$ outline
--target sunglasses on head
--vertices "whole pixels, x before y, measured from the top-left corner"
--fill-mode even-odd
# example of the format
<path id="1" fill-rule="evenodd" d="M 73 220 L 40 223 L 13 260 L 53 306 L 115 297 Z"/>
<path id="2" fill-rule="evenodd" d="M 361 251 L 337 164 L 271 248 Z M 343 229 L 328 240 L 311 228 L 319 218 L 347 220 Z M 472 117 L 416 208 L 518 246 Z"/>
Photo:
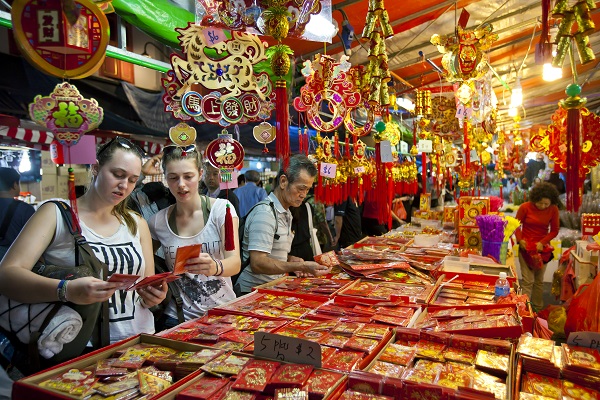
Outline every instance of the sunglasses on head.
<path id="1" fill-rule="evenodd" d="M 165 146 L 163 149 L 163 155 L 167 155 L 171 153 L 175 150 L 177 149 L 181 149 L 181 156 L 185 157 L 189 153 L 196 151 L 197 151 L 197 148 L 195 144 L 190 144 L 192 145 L 185 146 L 173 145 Z"/>
<path id="2" fill-rule="evenodd" d="M 103 147 L 98 151 L 97 156 L 98 157 L 107 149 L 115 143 L 123 148 L 135 151 L 140 157 L 144 157 L 144 152 L 140 147 L 129 140 L 123 137 L 119 136 L 115 136 Z"/>

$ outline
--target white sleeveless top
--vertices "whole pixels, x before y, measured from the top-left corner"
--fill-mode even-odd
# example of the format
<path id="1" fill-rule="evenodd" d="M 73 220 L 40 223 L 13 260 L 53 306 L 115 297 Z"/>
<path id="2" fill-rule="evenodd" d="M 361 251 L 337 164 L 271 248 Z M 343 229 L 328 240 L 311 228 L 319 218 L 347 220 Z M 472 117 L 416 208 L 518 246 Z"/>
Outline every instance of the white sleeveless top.
<path id="1" fill-rule="evenodd" d="M 114 273 L 131 274 L 143 276 L 145 272 L 145 262 L 141 245 L 139 231 L 133 236 L 124 222 L 113 235 L 105 237 L 98 234 L 87 226 L 84 221 L 79 220 L 83 235 L 99 260 L 107 263 L 109 276 Z M 110 342 L 115 342 L 142 333 L 147 333 L 151 334 L 155 332 L 153 316 L 150 310 L 141 306 L 139 295 L 134 291 L 117 290 L 109 300 Z M 74 243 L 73 238 L 63 220 L 60 210 L 56 208 L 57 225 L 54 240 L 42 255 L 47 264 L 75 266 Z M 139 218 L 136 214 L 135 219 Z"/>
<path id="2" fill-rule="evenodd" d="M 236 211 L 229 201 L 222 199 L 217 199 L 211 207 L 209 217 L 205 226 L 198 234 L 188 237 L 177 235 L 169 228 L 168 216 L 173 206 L 161 210 L 150 219 L 149 225 L 152 238 L 160 242 L 165 255 L 165 261 L 170 270 L 173 270 L 177 248 L 194 244 L 201 244 L 203 253 L 211 253 L 215 259 L 224 259 L 224 240 L 221 236 L 221 227 L 225 224 L 226 206 L 229 203 L 232 217 L 237 217 Z M 184 319 L 188 320 L 202 316 L 210 309 L 230 301 L 236 298 L 232 285 L 230 277 L 218 277 L 186 273 L 176 282 L 181 292 L 183 303 Z M 165 311 L 168 316 L 177 319 L 177 313 L 173 299 Z"/>

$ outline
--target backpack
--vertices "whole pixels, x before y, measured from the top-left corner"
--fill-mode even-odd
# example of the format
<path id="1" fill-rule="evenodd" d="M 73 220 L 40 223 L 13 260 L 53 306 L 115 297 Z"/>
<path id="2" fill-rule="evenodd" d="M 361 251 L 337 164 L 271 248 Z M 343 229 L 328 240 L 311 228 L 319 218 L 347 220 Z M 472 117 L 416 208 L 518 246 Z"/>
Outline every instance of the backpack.
<path id="1" fill-rule="evenodd" d="M 281 237 L 277 234 L 278 224 L 277 215 L 273 201 L 268 198 L 259 202 L 252 207 L 244 217 L 239 218 L 239 228 L 238 232 L 239 238 L 239 244 L 242 248 L 242 246 L 244 235 L 246 222 L 249 217 L 257 206 L 269 204 L 275 221 L 275 231 L 274 240 L 277 240 Z M 239 276 L 243 271 L 250 263 L 250 257 L 244 260 L 243 251 L 241 247 L 240 251 L 241 264 L 240 271 L 235 275 L 231 277 L 232 283 L 234 286 Z"/>
<path id="2" fill-rule="evenodd" d="M 156 330 L 158 332 L 165 329 L 164 322 L 165 310 L 170 301 L 174 299 L 178 322 L 182 324 L 185 320 L 183 310 L 183 300 L 181 296 L 181 290 L 175 281 L 167 282 L 168 290 L 165 299 L 159 304 L 151 308 L 154 317 Z M 210 197 L 204 195 L 200 195 L 202 204 L 204 224 L 206 227 L 211 209 Z M 155 272 L 157 273 L 171 272 L 166 263 L 165 259 L 155 254 L 154 255 Z"/>

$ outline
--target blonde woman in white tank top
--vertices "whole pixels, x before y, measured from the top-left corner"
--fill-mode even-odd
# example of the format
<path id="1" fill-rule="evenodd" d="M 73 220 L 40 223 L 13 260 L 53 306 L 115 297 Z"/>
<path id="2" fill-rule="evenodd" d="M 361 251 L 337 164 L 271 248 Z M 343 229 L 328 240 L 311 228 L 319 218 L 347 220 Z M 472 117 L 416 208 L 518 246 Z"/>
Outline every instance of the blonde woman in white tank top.
<path id="1" fill-rule="evenodd" d="M 109 277 L 112 273 L 124 273 L 146 276 L 155 274 L 151 239 L 147 224 L 140 216 L 130 211 L 126 205 L 126 199 L 133 190 L 141 172 L 142 163 L 140 150 L 127 139 L 116 137 L 98 150 L 96 164 L 92 166 L 92 181 L 86 193 L 77 200 L 78 216 L 83 234 L 93 249 L 97 258 L 108 264 Z M 0 293 L 14 300 L 25 303 L 40 303 L 58 301 L 58 280 L 36 275 L 30 270 L 42 254 L 47 262 L 62 265 L 75 265 L 73 240 L 63 223 L 56 205 L 49 203 L 42 205 L 26 225 L 0 265 Z M 112 342 L 143 332 L 154 333 L 153 318 L 149 308 L 159 303 L 166 297 L 167 285 L 143 288 L 133 293 L 115 289 L 120 285 L 91 277 L 85 277 L 68 281 L 65 294 L 68 301 L 78 304 L 88 304 L 109 301 L 110 332 Z"/>

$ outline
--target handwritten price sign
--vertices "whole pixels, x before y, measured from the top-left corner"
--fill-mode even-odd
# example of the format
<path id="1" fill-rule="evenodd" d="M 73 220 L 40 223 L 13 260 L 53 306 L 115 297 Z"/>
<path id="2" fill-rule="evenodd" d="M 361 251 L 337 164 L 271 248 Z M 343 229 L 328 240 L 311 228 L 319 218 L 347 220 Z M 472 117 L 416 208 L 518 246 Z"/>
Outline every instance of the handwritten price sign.
<path id="1" fill-rule="evenodd" d="M 331 178 L 333 178 L 332 179 L 336 177 L 336 173 L 337 165 L 335 164 L 325 163 L 321 163 L 320 166 L 320 175 L 324 177 Z"/>
<path id="2" fill-rule="evenodd" d="M 254 337 L 254 355 L 270 359 L 295 363 L 312 365 L 317 368 L 321 368 L 321 348 L 319 344 L 308 340 L 301 339 L 264 332 L 255 332 Z"/>
<path id="3" fill-rule="evenodd" d="M 357 174 L 361 174 L 366 172 L 365 168 L 364 166 L 354 167 L 354 172 Z"/>
<path id="4" fill-rule="evenodd" d="M 208 28 L 203 30 L 203 34 L 205 41 L 206 44 L 211 46 L 219 43 L 226 40 L 227 38 L 223 30 L 222 29 L 212 28 L 208 29 Z"/>

